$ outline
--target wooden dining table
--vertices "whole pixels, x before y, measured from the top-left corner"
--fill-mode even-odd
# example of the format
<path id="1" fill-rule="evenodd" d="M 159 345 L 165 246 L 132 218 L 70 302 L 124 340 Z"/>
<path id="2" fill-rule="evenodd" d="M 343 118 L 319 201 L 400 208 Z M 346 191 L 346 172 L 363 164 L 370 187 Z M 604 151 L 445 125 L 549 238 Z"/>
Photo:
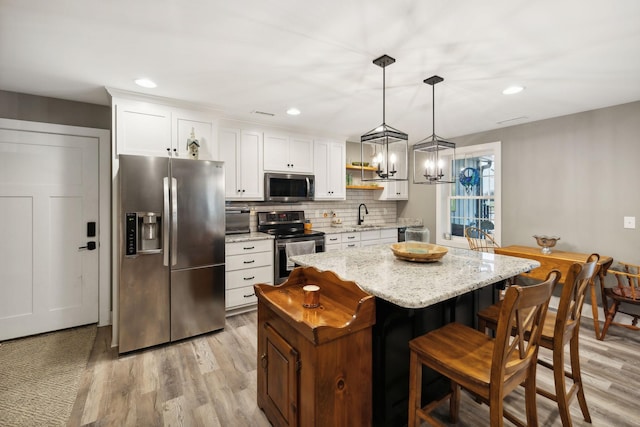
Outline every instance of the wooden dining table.
<path id="1" fill-rule="evenodd" d="M 547 275 L 551 270 L 556 269 L 560 271 L 562 275 L 559 281 L 562 285 L 570 267 L 574 262 L 585 262 L 590 254 L 579 253 L 555 250 L 547 254 L 541 253 L 541 248 L 516 245 L 494 248 L 495 253 L 505 255 L 536 260 L 540 262 L 541 266 L 525 273 L 521 273 L 521 276 L 542 281 L 546 279 Z M 601 339 L 601 333 L 598 317 L 598 305 L 594 280 L 591 284 L 590 292 L 595 334 L 597 339 Z M 613 262 L 613 258 L 609 256 L 600 255 L 598 273 L 597 273 L 601 291 L 604 287 L 604 281 L 607 271 Z"/>

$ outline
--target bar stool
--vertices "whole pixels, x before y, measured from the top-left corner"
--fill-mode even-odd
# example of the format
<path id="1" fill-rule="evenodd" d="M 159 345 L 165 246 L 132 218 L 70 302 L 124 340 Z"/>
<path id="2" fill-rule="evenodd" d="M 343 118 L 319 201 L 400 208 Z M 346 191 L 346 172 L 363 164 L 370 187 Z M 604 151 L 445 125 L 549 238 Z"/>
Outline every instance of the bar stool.
<path id="1" fill-rule="evenodd" d="M 421 419 L 435 425 L 444 425 L 429 414 L 442 402 L 450 399 L 449 414 L 452 422 L 457 422 L 460 402 L 460 387 L 465 388 L 490 406 L 490 426 L 503 426 L 503 416 L 518 425 L 524 424 L 503 409 L 503 397 L 524 382 L 527 420 L 528 425 L 537 426 L 535 369 L 542 325 L 552 291 L 560 276 L 559 271 L 551 271 L 544 283 L 527 287 L 513 286 L 508 288 L 499 313 L 495 338 L 491 338 L 478 330 L 453 322 L 410 341 L 410 377 L 408 427 L 418 426 Z M 451 380 L 451 391 L 446 396 L 423 407 L 421 401 L 423 364 Z M 524 339 L 525 331 L 531 331 L 528 341 Z M 519 332 L 512 337 L 512 329 Z"/>
<path id="2" fill-rule="evenodd" d="M 562 291 L 557 312 L 548 311 L 543 325 L 540 346 L 552 350 L 552 364 L 538 358 L 538 364 L 554 371 L 555 394 L 538 387 L 536 391 L 541 395 L 557 402 L 562 423 L 564 427 L 572 426 L 569 408 L 569 403 L 576 394 L 585 421 L 591 423 L 591 418 L 588 410 L 581 377 L 579 358 L 579 329 L 582 309 L 588 287 L 592 284 L 598 269 L 599 254 L 593 254 L 588 257 L 586 264 L 575 263 L 569 269 Z M 497 303 L 478 312 L 478 327 L 483 333 L 487 329 L 495 329 L 498 321 L 502 302 Z M 564 347 L 568 342 L 570 346 L 570 352 L 571 372 L 565 371 L 564 364 Z M 571 389 L 566 390 L 565 377 L 574 380 Z"/>

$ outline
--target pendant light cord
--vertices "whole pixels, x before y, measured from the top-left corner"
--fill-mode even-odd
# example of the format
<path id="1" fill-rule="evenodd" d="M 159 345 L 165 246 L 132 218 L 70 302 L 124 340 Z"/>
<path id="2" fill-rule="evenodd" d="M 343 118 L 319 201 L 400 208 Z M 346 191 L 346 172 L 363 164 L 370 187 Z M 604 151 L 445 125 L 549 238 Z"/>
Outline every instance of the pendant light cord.
<path id="1" fill-rule="evenodd" d="M 386 125 L 386 66 L 382 66 L 383 72 L 383 125 Z"/>
<path id="2" fill-rule="evenodd" d="M 438 139 L 436 138 L 435 125 L 435 85 L 436 84 L 432 85 L 432 122 L 433 140 Z"/>

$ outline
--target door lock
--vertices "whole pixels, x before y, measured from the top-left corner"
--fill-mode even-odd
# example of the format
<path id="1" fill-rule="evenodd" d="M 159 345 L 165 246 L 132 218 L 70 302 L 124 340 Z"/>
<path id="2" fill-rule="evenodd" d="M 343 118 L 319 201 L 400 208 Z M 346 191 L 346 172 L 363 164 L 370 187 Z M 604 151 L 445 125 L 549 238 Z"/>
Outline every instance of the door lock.
<path id="1" fill-rule="evenodd" d="M 92 251 L 90 250 L 95 250 L 97 246 L 96 243 L 97 242 L 90 241 L 89 243 L 88 241 L 86 246 L 82 246 L 77 249 L 86 249 Z"/>

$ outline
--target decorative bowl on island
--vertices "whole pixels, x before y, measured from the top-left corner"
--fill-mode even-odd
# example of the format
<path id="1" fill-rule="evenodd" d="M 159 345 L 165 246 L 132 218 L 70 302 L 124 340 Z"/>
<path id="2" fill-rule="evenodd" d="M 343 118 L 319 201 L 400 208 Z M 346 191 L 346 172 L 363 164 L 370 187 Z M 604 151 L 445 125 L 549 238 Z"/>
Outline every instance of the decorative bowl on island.
<path id="1" fill-rule="evenodd" d="M 403 242 L 390 245 L 392 251 L 397 258 L 408 261 L 419 262 L 438 262 L 448 251 L 448 249 L 442 246 L 428 243 L 418 242 L 410 241 L 412 242 Z"/>
<path id="2" fill-rule="evenodd" d="M 538 245 L 542 247 L 541 252 L 544 254 L 551 254 L 551 248 L 555 246 L 560 237 L 556 236 L 534 235 L 533 237 L 535 238 Z"/>

